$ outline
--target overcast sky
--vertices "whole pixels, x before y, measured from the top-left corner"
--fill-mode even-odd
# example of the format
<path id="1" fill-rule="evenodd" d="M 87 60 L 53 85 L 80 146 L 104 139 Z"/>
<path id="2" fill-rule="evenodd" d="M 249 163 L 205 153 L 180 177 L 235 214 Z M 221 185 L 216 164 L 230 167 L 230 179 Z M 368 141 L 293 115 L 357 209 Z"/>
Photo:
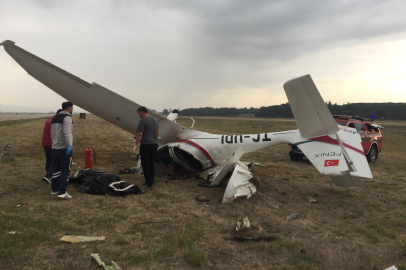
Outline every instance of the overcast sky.
<path id="1" fill-rule="evenodd" d="M 13 40 L 18 46 L 91 83 L 95 82 L 138 103 L 160 111 L 165 108 L 216 107 L 255 107 L 275 105 L 287 102 L 282 83 L 292 78 L 307 74 L 311 74 L 325 101 L 341 104 L 349 102 L 406 102 L 406 0 L 333 1 L 293 0 L 275 1 L 227 1 L 165 0 L 159 1 L 107 0 L 71 1 L 55 0 L 0 0 L 0 40 Z M 4 50 L 0 47 L 0 111 L 24 110 L 42 111 L 57 110 L 64 99 L 27 74 Z"/>

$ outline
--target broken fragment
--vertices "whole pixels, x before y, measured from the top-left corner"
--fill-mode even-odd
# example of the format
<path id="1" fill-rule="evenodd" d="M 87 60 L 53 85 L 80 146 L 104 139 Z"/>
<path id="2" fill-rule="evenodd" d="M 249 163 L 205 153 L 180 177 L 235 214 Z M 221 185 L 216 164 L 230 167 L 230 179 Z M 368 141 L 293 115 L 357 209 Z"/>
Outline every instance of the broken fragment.
<path id="1" fill-rule="evenodd" d="M 306 200 L 312 203 L 316 203 L 317 201 L 318 200 L 313 197 L 315 196 L 309 196 L 305 198 L 307 199 Z"/>
<path id="2" fill-rule="evenodd" d="M 244 152 L 240 146 L 229 159 L 217 165 L 202 172 L 198 174 L 198 176 L 210 182 L 211 182 L 210 186 L 215 186 L 220 184 L 220 183 L 236 163 L 242 156 Z"/>
<path id="3" fill-rule="evenodd" d="M 241 162 L 237 160 L 234 171 L 228 183 L 223 199 L 222 203 L 229 203 L 233 202 L 236 198 L 241 197 L 245 197 L 250 198 L 257 190 L 255 185 L 250 181 L 253 177 L 253 175 L 248 169 L 248 167 Z M 253 181 L 254 183 L 257 181 Z"/>
<path id="4" fill-rule="evenodd" d="M 211 200 L 205 196 L 197 196 L 196 199 L 196 201 L 201 202 L 208 202 Z"/>
<path id="5" fill-rule="evenodd" d="M 105 237 L 104 236 L 100 237 L 94 237 L 80 236 L 70 235 L 66 235 L 61 238 L 60 241 L 71 243 L 87 242 L 98 241 L 104 241 L 105 239 Z"/>
<path id="6" fill-rule="evenodd" d="M 272 241 L 277 239 L 277 237 L 278 236 L 269 234 L 260 226 L 254 226 L 250 224 L 248 217 L 244 217 L 244 218 L 237 221 L 234 227 L 233 237 L 234 239 L 245 240 L 263 240 Z"/>
<path id="7" fill-rule="evenodd" d="M 94 254 L 91 254 L 91 257 L 95 260 L 98 265 L 103 267 L 103 269 L 108 270 L 122 270 L 122 269 L 118 264 L 113 261 L 111 261 L 112 266 L 107 266 L 100 258 L 98 254 L 98 253 Z"/>
<path id="8" fill-rule="evenodd" d="M 298 214 L 296 213 L 294 213 L 289 216 L 287 218 L 288 221 L 293 220 L 298 218 Z"/>

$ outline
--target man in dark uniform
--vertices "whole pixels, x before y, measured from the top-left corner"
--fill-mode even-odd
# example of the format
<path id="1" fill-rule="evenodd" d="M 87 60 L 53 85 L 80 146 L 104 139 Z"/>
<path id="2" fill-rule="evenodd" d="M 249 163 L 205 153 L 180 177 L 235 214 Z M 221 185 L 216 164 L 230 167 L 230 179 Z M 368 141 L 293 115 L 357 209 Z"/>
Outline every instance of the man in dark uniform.
<path id="1" fill-rule="evenodd" d="M 54 167 L 51 186 L 52 191 L 51 194 L 58 194 L 58 198 L 63 199 L 70 199 L 71 197 L 66 191 L 68 177 L 71 169 L 72 157 L 72 150 L 73 138 L 72 133 L 73 123 L 71 115 L 73 110 L 73 102 L 64 102 L 62 105 L 62 111 L 58 115 L 54 117 L 51 124 L 52 151 L 53 155 Z"/>
<path id="2" fill-rule="evenodd" d="M 151 189 L 154 184 L 154 159 L 158 147 L 159 127 L 156 119 L 148 114 L 148 109 L 145 107 L 141 107 L 136 111 L 141 119 L 138 124 L 134 152 L 136 152 L 138 147 L 140 151 L 141 161 L 143 172 L 146 182 L 145 184 Z M 142 145 L 139 147 L 139 143 Z"/>

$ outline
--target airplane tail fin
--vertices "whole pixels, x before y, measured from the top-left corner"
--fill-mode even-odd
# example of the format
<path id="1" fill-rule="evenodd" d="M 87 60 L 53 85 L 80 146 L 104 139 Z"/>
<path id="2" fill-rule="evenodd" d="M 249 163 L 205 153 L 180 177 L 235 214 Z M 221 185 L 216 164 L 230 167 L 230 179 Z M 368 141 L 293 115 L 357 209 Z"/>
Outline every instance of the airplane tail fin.
<path id="1" fill-rule="evenodd" d="M 363 151 L 361 143 L 361 139 L 356 129 L 345 127 L 338 127 L 309 74 L 301 77 L 286 82 L 284 86 L 288 99 L 302 138 L 300 141 L 294 143 L 317 169 L 321 173 L 329 176 L 336 185 L 345 187 L 358 186 L 361 184 L 360 178 L 372 178 L 372 174 Z"/>

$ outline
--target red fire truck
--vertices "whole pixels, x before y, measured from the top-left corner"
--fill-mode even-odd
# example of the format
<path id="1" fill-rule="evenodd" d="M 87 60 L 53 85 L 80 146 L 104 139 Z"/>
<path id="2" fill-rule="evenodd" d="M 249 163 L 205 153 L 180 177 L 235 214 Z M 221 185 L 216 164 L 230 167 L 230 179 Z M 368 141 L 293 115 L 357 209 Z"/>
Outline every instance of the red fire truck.
<path id="1" fill-rule="evenodd" d="M 369 163 L 375 162 L 378 157 L 378 153 L 380 153 L 382 148 L 382 135 L 380 129 L 384 128 L 383 127 L 374 123 L 373 120 L 357 116 L 335 115 L 333 117 L 338 125 L 343 126 L 351 127 L 356 129 L 360 136 L 362 141 L 362 146 L 365 154 Z M 289 144 L 289 155 L 292 161 L 299 161 L 303 160 L 304 155 L 296 145 Z"/>

